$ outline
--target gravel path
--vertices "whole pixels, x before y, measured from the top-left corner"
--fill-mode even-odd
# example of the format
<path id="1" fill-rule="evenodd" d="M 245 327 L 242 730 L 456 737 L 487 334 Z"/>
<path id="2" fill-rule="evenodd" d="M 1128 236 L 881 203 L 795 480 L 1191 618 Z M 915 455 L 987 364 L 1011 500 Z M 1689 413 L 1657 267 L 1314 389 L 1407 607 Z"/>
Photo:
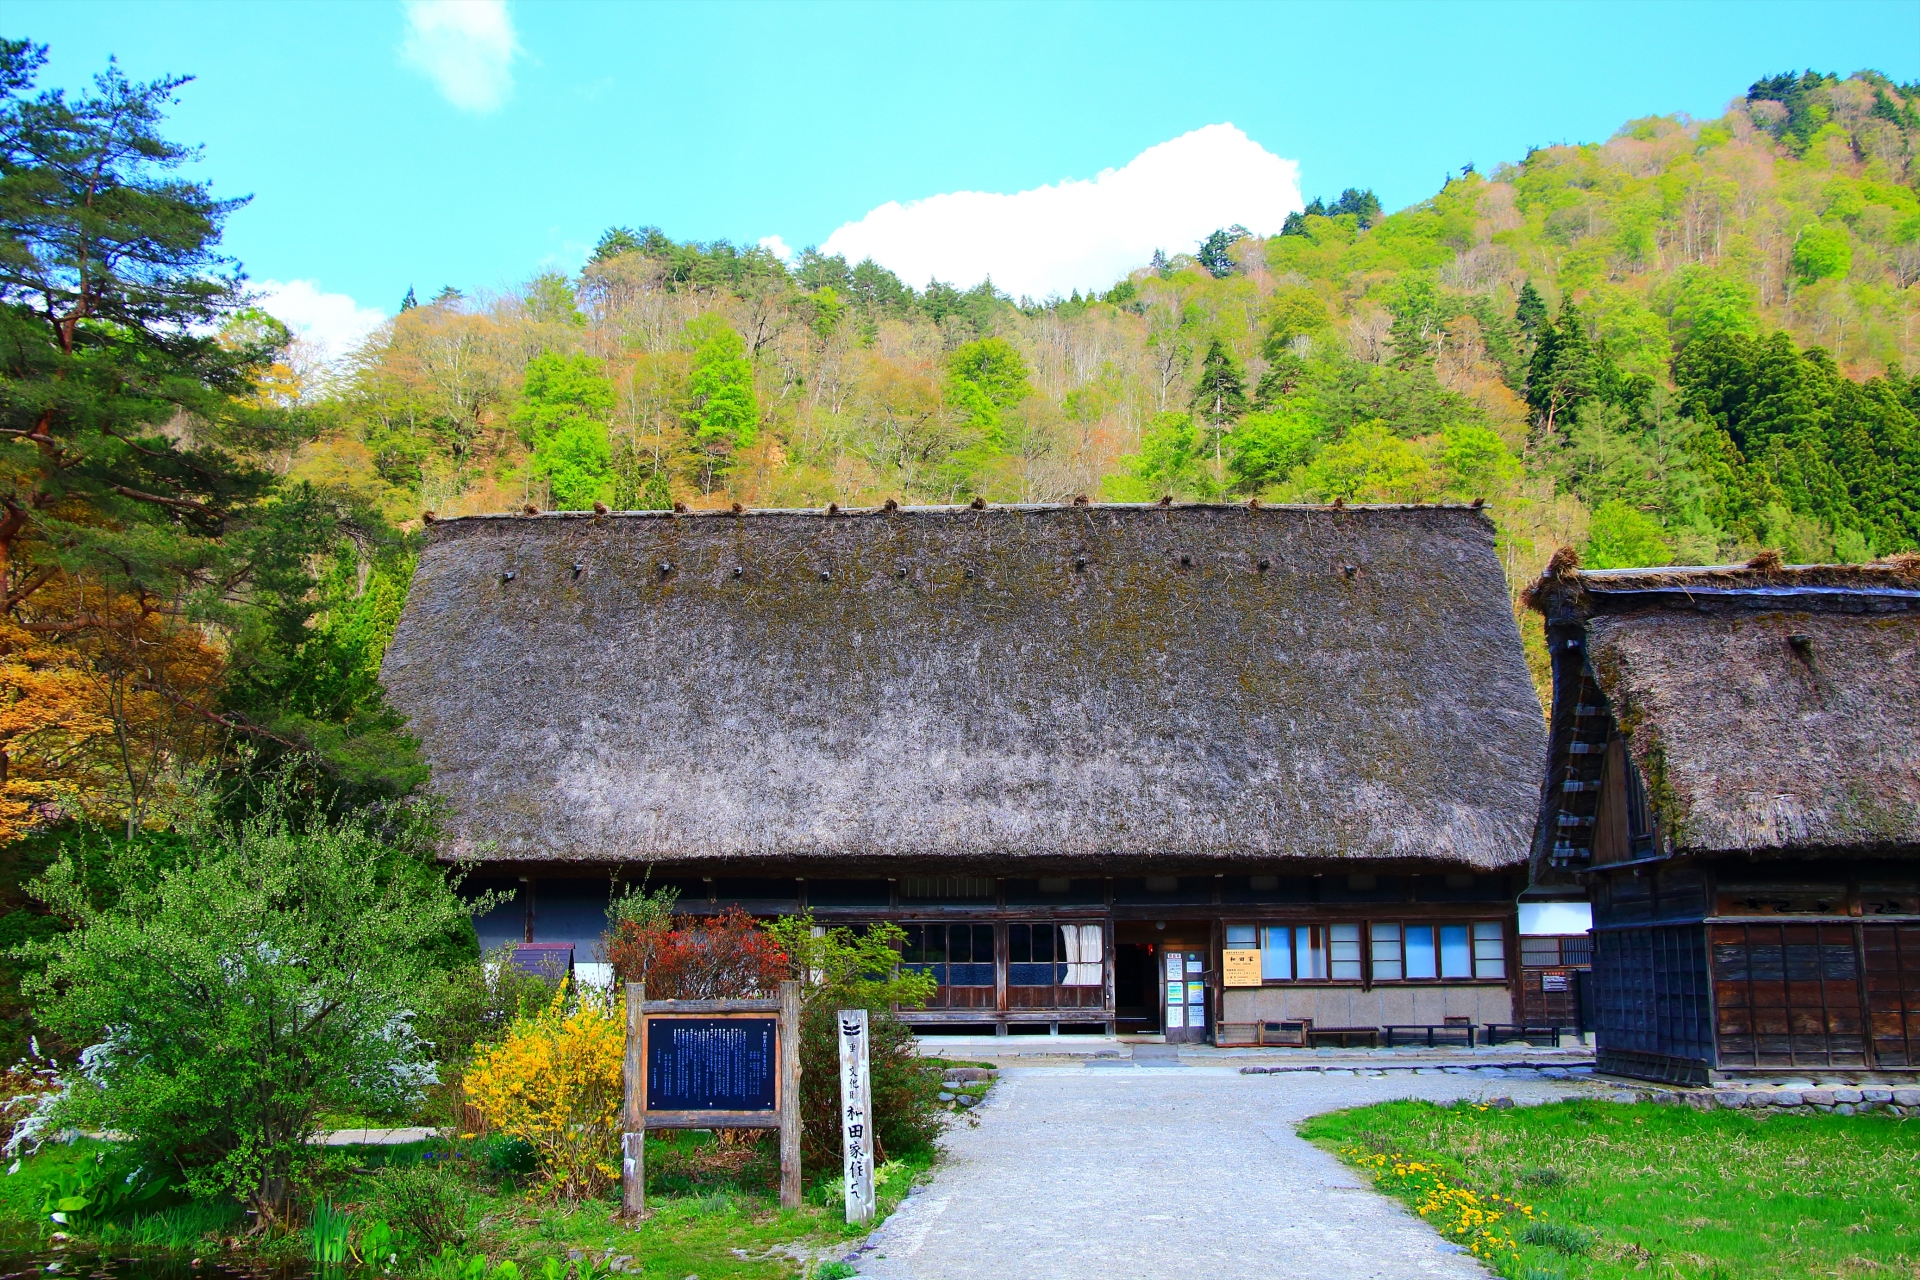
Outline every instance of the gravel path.
<path id="1" fill-rule="evenodd" d="M 1298 1121 L 1324 1111 L 1397 1098 L 1512 1097 L 1523 1104 L 1594 1092 L 1591 1086 L 1537 1079 L 1442 1073 L 1241 1075 L 1233 1068 L 1180 1066 L 1168 1057 L 1162 1065 L 1008 1068 L 980 1108 L 978 1127 L 957 1126 L 943 1142 L 948 1155 L 931 1180 L 875 1232 L 856 1261 L 860 1275 L 883 1280 L 1112 1280 L 1119 1277 L 1208 1280 L 1310 1276 L 1319 1280 L 1487 1277 L 1480 1265 L 1292 1130 Z"/>

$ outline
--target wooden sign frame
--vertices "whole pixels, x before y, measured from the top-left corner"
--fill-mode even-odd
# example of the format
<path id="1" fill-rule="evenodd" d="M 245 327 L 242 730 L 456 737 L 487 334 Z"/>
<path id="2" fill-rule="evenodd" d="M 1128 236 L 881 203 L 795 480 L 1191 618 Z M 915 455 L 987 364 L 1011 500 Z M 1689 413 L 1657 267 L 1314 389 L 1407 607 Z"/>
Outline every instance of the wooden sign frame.
<path id="1" fill-rule="evenodd" d="M 626 983 L 627 1017 L 625 1046 L 622 1151 L 622 1211 L 635 1219 L 645 1215 L 644 1135 L 647 1129 L 778 1129 L 780 1133 L 780 1201 L 783 1208 L 798 1208 L 801 1203 L 801 1165 L 799 1095 L 799 1040 L 800 1006 L 798 982 L 782 982 L 778 999 L 678 1000 L 647 1001 L 644 984 Z M 775 1021 L 775 1102 L 772 1111 L 648 1110 L 646 1032 L 649 1018 L 766 1019 L 771 1015 Z"/>

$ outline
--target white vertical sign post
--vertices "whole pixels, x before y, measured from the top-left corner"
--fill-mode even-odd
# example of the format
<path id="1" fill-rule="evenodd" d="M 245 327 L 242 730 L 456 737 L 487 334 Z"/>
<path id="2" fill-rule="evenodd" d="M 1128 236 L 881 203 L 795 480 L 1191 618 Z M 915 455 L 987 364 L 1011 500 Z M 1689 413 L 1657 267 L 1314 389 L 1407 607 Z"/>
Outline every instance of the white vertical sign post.
<path id="1" fill-rule="evenodd" d="M 843 1134 L 843 1167 L 846 1221 L 850 1224 L 870 1223 L 875 1214 L 873 1122 L 869 1072 L 868 1012 L 864 1009 L 840 1010 L 836 1015 L 838 1036 Z"/>

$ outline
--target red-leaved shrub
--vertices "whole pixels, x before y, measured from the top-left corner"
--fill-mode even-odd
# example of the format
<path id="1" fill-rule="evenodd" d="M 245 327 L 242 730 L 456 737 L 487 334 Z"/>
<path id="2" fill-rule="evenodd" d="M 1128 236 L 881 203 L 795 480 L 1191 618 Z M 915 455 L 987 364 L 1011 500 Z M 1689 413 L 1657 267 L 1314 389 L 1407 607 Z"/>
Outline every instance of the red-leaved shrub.
<path id="1" fill-rule="evenodd" d="M 624 920 L 608 942 L 609 959 L 620 982 L 645 982 L 647 999 L 716 999 L 776 996 L 781 982 L 792 976 L 789 958 L 776 940 L 737 906 L 715 917 L 681 918 L 645 924 Z"/>

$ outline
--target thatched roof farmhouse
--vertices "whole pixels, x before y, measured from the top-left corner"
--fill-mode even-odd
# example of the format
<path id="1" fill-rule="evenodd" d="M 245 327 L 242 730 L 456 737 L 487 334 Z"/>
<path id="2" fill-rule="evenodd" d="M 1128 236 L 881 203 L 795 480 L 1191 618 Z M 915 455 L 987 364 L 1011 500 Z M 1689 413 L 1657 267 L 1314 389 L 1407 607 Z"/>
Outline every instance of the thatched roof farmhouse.
<path id="1" fill-rule="evenodd" d="M 640 867 L 683 887 L 683 902 L 893 916 L 977 910 L 1004 921 L 1009 893 L 1102 920 L 1170 912 L 1197 949 L 1223 946 L 1225 916 L 1255 918 L 1268 897 L 1296 916 L 1366 915 L 1359 903 L 1471 902 L 1496 921 L 1510 914 L 1529 846 L 1545 739 L 1487 518 L 1475 509 L 1079 505 L 1015 507 L 496 516 L 435 522 L 383 673 L 393 701 L 411 720 L 451 812 L 451 853 L 481 858 L 490 873 L 527 878 L 534 903 L 604 885 L 609 867 Z M 1308 952 L 1336 941 L 1320 924 Z"/>

